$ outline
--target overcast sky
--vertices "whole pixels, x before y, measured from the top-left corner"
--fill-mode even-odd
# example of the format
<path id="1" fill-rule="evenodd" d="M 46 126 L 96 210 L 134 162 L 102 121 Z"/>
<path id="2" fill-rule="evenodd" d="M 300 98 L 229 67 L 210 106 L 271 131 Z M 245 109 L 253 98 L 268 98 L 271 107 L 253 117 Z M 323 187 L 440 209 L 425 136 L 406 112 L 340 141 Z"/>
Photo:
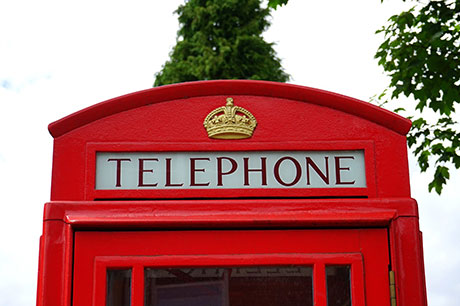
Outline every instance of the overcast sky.
<path id="1" fill-rule="evenodd" d="M 183 0 L 166 1 L 142 0 L 123 1 L 5 0 L 0 3 L 0 137 L 0 188 L 2 197 L 0 219 L 0 305 L 35 305 L 39 238 L 41 234 L 43 205 L 49 198 L 51 172 L 52 138 L 46 129 L 49 123 L 80 109 L 116 96 L 152 87 L 155 72 L 160 70 L 174 44 L 178 27 L 177 16 L 172 13 Z M 387 81 L 373 57 L 381 38 L 373 34 L 391 15 L 410 5 L 399 0 L 388 0 L 381 4 L 379 0 L 340 0 L 318 1 L 290 0 L 289 4 L 273 14 L 272 25 L 265 36 L 268 41 L 277 43 L 276 49 L 286 71 L 292 75 L 292 83 L 337 92 L 366 101 L 384 89 Z M 457 189 L 460 184 L 459 171 L 451 170 L 452 178 L 441 197 L 426 192 L 431 173 L 421 175 L 410 158 L 412 195 L 420 205 L 420 224 L 424 235 L 425 261 L 429 304 L 437 306 L 458 305 L 460 298 L 460 252 L 458 216 L 460 216 L 460 203 Z"/>

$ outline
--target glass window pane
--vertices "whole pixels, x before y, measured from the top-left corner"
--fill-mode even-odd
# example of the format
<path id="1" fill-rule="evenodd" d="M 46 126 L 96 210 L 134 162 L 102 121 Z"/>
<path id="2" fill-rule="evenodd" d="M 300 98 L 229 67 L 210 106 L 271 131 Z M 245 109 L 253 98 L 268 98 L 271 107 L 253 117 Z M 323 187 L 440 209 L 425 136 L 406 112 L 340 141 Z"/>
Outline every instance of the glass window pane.
<path id="1" fill-rule="evenodd" d="M 312 267 L 234 267 L 232 268 L 207 268 L 145 269 L 145 306 L 239 306 L 297 306 L 313 306 L 312 281 Z"/>
<path id="2" fill-rule="evenodd" d="M 106 306 L 130 306 L 131 284 L 131 269 L 107 269 L 107 287 L 106 302 Z"/>
<path id="3" fill-rule="evenodd" d="M 327 290 L 327 296 L 328 306 L 351 306 L 351 298 L 350 275 L 350 265 L 344 266 L 326 266 Z"/>

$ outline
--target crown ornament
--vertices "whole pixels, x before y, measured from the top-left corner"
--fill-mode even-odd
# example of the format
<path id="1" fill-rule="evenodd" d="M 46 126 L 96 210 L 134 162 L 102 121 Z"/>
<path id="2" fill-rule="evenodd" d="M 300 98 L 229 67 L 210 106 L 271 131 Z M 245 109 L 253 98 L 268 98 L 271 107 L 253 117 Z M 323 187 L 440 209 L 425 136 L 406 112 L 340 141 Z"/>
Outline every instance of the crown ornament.
<path id="1" fill-rule="evenodd" d="M 233 98 L 230 97 L 226 99 L 226 105 L 215 109 L 208 114 L 205 119 L 203 124 L 208 134 L 208 138 L 221 139 L 243 139 L 251 137 L 257 124 L 255 117 L 247 110 L 241 107 L 234 105 Z"/>

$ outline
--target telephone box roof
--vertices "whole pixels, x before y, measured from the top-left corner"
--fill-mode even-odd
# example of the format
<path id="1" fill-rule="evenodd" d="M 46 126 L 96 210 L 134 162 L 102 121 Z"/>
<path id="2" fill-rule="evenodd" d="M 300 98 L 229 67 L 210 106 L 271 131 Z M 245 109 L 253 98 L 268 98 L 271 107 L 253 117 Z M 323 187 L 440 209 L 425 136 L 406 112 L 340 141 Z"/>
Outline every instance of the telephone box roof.
<path id="1" fill-rule="evenodd" d="M 354 115 L 381 125 L 402 135 L 406 135 L 412 123 L 407 119 L 384 109 L 363 101 L 335 93 L 307 87 L 283 83 L 263 81 L 243 80 L 215 80 L 180 83 L 158 87 L 132 93 L 111 99 L 97 104 L 76 112 L 50 124 L 48 130 L 55 139 L 73 130 L 97 120 L 122 112 L 148 105 L 171 100 L 185 99 L 195 97 L 221 95 L 247 95 L 272 97 L 299 101 L 326 107 Z"/>

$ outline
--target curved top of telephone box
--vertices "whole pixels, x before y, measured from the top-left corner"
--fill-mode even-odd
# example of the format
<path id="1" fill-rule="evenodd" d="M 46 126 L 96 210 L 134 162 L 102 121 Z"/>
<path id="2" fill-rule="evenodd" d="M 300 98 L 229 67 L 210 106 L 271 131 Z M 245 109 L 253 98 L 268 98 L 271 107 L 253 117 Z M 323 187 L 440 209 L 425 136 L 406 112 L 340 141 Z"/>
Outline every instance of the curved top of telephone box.
<path id="1" fill-rule="evenodd" d="M 138 199 L 162 198 L 273 197 L 410 197 L 407 160 L 406 135 L 412 124 L 409 120 L 369 103 L 331 92 L 295 85 L 263 81 L 233 80 L 217 80 L 182 83 L 158 87 L 121 96 L 89 107 L 50 124 L 49 131 L 55 139 L 51 200 Z M 302 187 L 293 185 L 297 177 L 280 178 L 281 186 L 242 187 L 200 188 L 199 184 L 193 188 L 174 188 L 174 178 L 169 177 L 171 188 L 139 188 L 135 189 L 111 188 L 96 188 L 96 161 L 98 152 L 163 152 L 162 159 L 169 152 L 238 152 L 266 152 L 285 152 L 284 157 L 278 156 L 278 166 L 295 168 L 302 163 L 298 182 L 308 180 L 310 175 L 322 179 L 322 183 L 333 181 L 346 184 L 331 187 L 324 185 L 312 186 L 309 181 Z M 203 121 L 214 109 L 225 106 L 228 98 L 232 98 L 235 106 L 243 108 L 255 117 L 257 124 L 251 137 L 244 139 L 217 139 L 209 137 Z M 351 187 L 353 179 L 336 178 L 350 171 L 346 158 L 334 157 L 333 151 L 348 157 L 347 152 L 362 152 L 364 168 L 364 183 Z M 126 163 L 113 158 L 110 164 L 112 168 L 120 170 Z M 304 153 L 296 163 L 286 152 Z M 200 160 L 194 167 L 195 175 L 201 175 L 203 165 Z M 326 152 L 313 159 L 308 165 L 309 152 Z M 141 171 L 147 178 L 151 173 L 152 164 Z M 236 158 L 226 154 L 226 162 Z M 256 169 L 247 176 L 258 176 Z M 268 164 L 267 172 L 273 171 Z"/>

